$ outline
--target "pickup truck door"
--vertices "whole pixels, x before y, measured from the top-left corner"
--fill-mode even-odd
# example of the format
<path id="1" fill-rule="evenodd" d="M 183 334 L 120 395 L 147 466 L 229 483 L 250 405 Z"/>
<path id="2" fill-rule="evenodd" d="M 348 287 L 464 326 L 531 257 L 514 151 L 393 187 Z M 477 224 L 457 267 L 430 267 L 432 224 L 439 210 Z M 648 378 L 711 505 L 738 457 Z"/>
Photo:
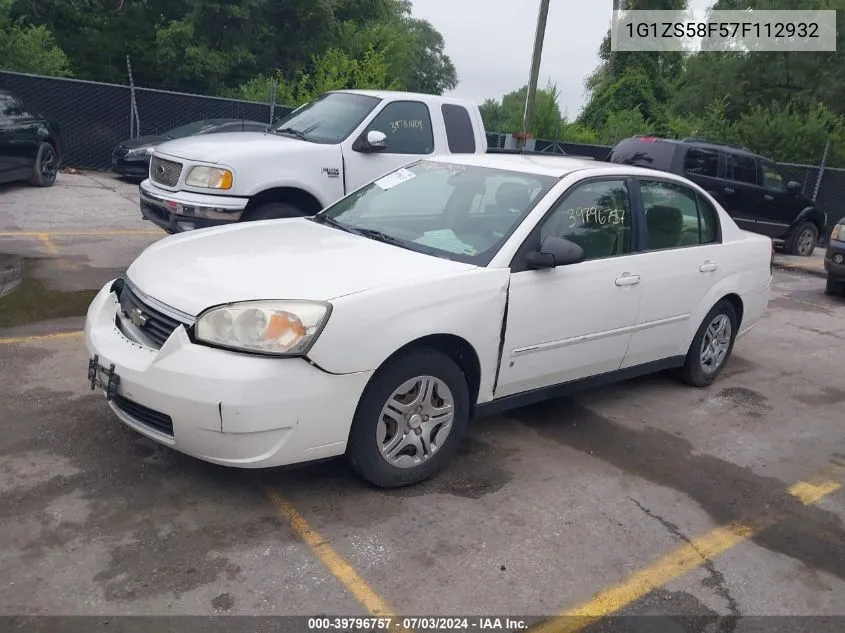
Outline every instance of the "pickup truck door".
<path id="1" fill-rule="evenodd" d="M 402 166 L 435 153 L 435 136 L 432 124 L 432 117 L 427 105 L 420 101 L 406 100 L 390 102 L 383 106 L 358 133 L 350 136 L 342 145 L 345 175 L 345 188 L 348 193 Z M 387 149 L 376 152 L 370 151 L 360 145 L 370 131 L 380 131 L 387 137 Z"/>

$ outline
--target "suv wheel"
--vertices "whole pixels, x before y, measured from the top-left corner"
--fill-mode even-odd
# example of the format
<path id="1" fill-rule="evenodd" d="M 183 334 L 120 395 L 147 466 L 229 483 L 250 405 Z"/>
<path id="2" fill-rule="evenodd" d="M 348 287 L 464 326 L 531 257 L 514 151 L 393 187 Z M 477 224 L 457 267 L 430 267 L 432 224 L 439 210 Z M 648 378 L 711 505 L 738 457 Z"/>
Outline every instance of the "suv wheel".
<path id="1" fill-rule="evenodd" d="M 825 293 L 829 295 L 838 296 L 845 296 L 845 280 L 838 280 L 828 277 L 826 283 Z"/>
<path id="2" fill-rule="evenodd" d="M 786 244 L 786 254 L 808 257 L 812 255 L 818 243 L 819 237 L 819 231 L 815 224 L 811 222 L 805 222 L 798 226 L 789 238 Z"/>

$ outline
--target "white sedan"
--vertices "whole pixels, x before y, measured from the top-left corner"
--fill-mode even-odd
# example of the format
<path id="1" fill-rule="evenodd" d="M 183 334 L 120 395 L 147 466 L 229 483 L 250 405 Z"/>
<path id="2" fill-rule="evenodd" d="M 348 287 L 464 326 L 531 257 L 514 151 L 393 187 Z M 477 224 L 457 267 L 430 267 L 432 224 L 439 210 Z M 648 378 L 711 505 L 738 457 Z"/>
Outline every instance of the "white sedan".
<path id="1" fill-rule="evenodd" d="M 736 338 L 755 326 L 768 308 L 773 243 L 767 238 L 741 230 L 710 195 L 686 179 L 661 172 L 576 159 L 512 155 L 452 156 L 417 161 L 357 190 L 314 217 L 256 222 L 169 236 L 152 245 L 134 261 L 125 276 L 107 284 L 90 304 L 85 329 L 91 389 L 101 388 L 118 418 L 141 434 L 199 459 L 240 468 L 272 467 L 346 454 L 356 471 L 377 486 L 396 487 L 429 478 L 453 457 L 470 418 L 651 372 L 673 369 L 692 386 L 710 385 L 728 361 Z"/>

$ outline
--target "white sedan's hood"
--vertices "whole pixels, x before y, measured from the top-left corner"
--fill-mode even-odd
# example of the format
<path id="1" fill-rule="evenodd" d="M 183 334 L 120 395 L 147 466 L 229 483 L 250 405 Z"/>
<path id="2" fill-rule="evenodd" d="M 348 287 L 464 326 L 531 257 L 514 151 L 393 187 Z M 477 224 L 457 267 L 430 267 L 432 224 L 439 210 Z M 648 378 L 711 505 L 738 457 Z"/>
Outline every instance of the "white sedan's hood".
<path id="1" fill-rule="evenodd" d="M 279 152 L 294 152 L 319 150 L 321 146 L 294 138 L 274 134 L 255 132 L 233 132 L 187 137 L 166 142 L 156 147 L 156 153 L 184 160 L 201 162 L 230 164 L 243 156 L 253 158 L 264 155 L 278 156 Z"/>
<path id="2" fill-rule="evenodd" d="M 245 223 L 233 226 L 196 230 L 163 238 L 144 251 L 128 269 L 128 277 L 143 293 L 182 312 L 195 316 L 208 307 L 242 300 L 277 299 L 329 300 L 370 289 L 399 284 L 407 285 L 419 280 L 470 270 L 473 266 L 423 254 L 348 233 L 304 219 L 284 219 Z"/>

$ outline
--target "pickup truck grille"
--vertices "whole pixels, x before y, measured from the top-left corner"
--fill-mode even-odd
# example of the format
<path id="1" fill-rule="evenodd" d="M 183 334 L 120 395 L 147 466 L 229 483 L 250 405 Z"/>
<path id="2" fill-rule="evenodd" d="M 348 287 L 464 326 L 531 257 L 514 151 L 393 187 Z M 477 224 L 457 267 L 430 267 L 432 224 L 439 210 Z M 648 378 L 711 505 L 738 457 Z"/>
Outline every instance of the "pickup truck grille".
<path id="1" fill-rule="evenodd" d="M 175 187 L 178 183 L 181 172 L 183 167 L 181 163 L 163 159 L 153 156 L 150 165 L 150 176 L 153 181 L 160 184 L 171 187 Z"/>

